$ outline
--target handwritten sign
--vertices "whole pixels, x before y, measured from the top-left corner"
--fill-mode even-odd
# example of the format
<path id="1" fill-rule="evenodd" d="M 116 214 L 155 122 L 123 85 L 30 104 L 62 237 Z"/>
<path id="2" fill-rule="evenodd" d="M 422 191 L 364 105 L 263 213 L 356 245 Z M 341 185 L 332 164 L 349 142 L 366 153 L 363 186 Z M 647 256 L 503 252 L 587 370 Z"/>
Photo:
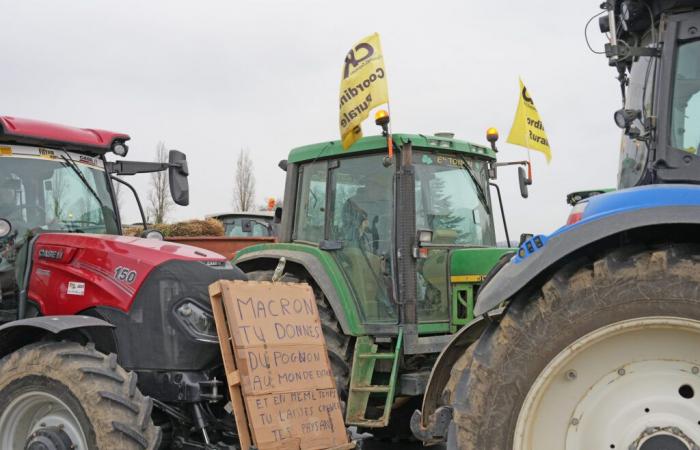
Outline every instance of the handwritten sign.
<path id="1" fill-rule="evenodd" d="M 226 328 L 220 331 L 220 318 L 216 316 L 220 339 L 230 336 L 235 369 L 234 377 L 240 385 L 246 415 L 254 443 L 261 450 L 280 450 L 348 448 L 348 442 L 334 379 L 331 370 L 314 295 L 310 285 L 295 283 L 279 283 L 248 281 L 220 281 L 210 287 L 213 304 L 218 291 L 225 314 Z"/>

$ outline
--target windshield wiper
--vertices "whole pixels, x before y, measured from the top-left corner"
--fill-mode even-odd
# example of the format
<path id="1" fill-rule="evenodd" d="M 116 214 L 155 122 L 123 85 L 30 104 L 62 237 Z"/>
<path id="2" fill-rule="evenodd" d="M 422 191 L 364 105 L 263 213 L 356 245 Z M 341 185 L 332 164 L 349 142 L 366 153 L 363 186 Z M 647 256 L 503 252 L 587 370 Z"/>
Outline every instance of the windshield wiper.
<path id="1" fill-rule="evenodd" d="M 484 191 L 477 178 L 473 171 L 469 165 L 468 162 L 464 156 L 460 154 L 460 157 L 464 164 L 463 167 L 467 171 L 476 187 L 478 197 L 484 206 L 486 210 L 487 214 L 491 214 L 490 206 L 488 204 L 487 198 Z"/>
<path id="2" fill-rule="evenodd" d="M 80 170 L 75 162 L 71 159 L 69 154 L 68 157 L 61 155 L 61 157 L 69 167 L 73 170 L 90 192 L 94 196 L 98 203 L 101 209 L 104 209 L 104 205 L 97 193 L 89 183 L 85 176 Z"/>

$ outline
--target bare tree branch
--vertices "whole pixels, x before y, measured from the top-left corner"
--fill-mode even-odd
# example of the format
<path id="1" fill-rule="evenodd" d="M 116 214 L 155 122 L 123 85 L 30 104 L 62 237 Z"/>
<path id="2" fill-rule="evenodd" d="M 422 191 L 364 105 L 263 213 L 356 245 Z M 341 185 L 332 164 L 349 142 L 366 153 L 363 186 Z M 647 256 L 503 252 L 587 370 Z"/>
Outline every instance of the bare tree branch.
<path id="1" fill-rule="evenodd" d="M 167 171 L 160 171 L 151 173 L 151 189 L 148 196 L 149 206 L 148 211 L 149 219 L 155 224 L 165 223 L 164 222 L 173 205 L 169 192 L 169 180 Z M 168 162 L 168 154 L 164 142 L 161 141 L 157 143 L 155 162 Z"/>
<path id="2" fill-rule="evenodd" d="M 253 171 L 253 163 L 249 156 L 249 149 L 242 149 L 238 156 L 236 163 L 236 169 L 233 193 L 233 203 L 234 209 L 241 211 L 248 211 L 254 209 L 255 187 L 255 177 Z"/>

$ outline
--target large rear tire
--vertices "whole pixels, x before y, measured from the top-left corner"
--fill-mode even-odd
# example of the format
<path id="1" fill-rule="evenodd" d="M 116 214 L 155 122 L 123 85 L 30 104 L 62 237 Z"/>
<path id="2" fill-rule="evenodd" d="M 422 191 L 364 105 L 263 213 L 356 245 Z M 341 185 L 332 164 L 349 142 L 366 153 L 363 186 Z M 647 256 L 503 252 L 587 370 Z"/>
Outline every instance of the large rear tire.
<path id="1" fill-rule="evenodd" d="M 114 354 L 106 355 L 94 349 L 70 342 L 43 342 L 24 347 L 0 360 L 0 447 L 4 450 L 110 450 L 115 449 L 134 450 L 157 449 L 160 443 L 161 433 L 151 420 L 152 400 L 142 395 L 136 387 L 136 375 L 120 367 Z"/>
<path id="2" fill-rule="evenodd" d="M 559 271 L 532 296 L 515 298 L 500 323 L 491 325 L 473 347 L 455 367 L 449 385 L 454 414 L 454 435 L 449 438 L 461 450 L 558 450 L 609 449 L 646 450 L 671 448 L 690 449 L 700 443 L 700 250 L 697 245 L 668 245 L 657 249 L 623 249 L 615 251 L 591 263 L 579 261 Z"/>

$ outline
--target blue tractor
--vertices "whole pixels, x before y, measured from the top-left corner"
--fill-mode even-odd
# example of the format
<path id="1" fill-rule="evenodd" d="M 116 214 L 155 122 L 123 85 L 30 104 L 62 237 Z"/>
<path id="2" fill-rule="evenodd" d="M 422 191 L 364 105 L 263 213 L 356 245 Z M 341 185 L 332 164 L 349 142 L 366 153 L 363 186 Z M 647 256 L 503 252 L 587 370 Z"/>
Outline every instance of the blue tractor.
<path id="1" fill-rule="evenodd" d="M 432 371 L 421 411 L 415 413 L 410 424 L 415 435 L 428 444 L 447 441 L 447 447 L 474 450 L 604 450 L 691 450 L 700 448 L 700 180 L 700 0 L 610 0 L 603 3 L 599 19 L 600 30 L 610 38 L 604 49 L 610 65 L 616 69 L 622 93 L 622 108 L 614 114 L 615 123 L 623 130 L 617 190 L 577 201 L 568 224 L 548 236 L 532 236 L 494 268 L 482 285 L 474 305 L 477 319 L 462 329 L 444 349 Z"/>

